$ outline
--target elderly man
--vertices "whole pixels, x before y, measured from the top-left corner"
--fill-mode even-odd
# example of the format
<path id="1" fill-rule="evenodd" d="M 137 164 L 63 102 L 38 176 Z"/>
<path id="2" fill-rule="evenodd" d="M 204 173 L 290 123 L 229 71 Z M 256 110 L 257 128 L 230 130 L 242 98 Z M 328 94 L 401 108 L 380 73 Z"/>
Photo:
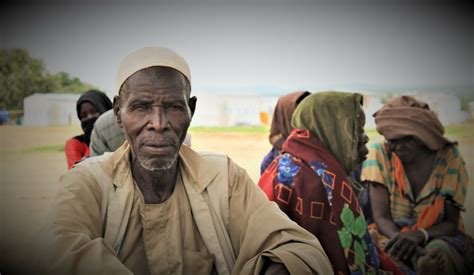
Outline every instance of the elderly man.
<path id="1" fill-rule="evenodd" d="M 48 271 L 65 273 L 178 274 L 266 274 L 307 274 L 314 273 L 331 274 L 332 270 L 328 258 L 315 237 L 288 219 L 274 203 L 270 202 L 251 180 L 245 171 L 225 156 L 210 153 L 200 154 L 182 145 L 198 100 L 190 95 L 191 76 L 186 60 L 167 48 L 149 47 L 131 53 L 120 64 L 117 81 L 119 96 L 115 98 L 114 108 L 118 125 L 124 129 L 127 142 L 114 152 L 91 158 L 77 165 L 61 178 L 61 188 L 55 199 L 45 240 L 44 256 L 40 261 Z"/>

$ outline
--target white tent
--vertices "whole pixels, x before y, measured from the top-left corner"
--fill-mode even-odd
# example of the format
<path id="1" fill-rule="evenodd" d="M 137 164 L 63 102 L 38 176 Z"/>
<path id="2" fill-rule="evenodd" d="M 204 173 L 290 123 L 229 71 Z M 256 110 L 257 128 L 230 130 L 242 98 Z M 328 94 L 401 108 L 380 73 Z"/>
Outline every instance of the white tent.
<path id="1" fill-rule="evenodd" d="M 78 94 L 41 94 L 37 93 L 27 97 L 23 101 L 24 112 L 23 125 L 36 125 L 40 126 L 53 125 L 66 125 L 79 124 L 80 122 L 77 117 L 76 108 L 76 103 L 80 95 Z"/>
<path id="2" fill-rule="evenodd" d="M 223 94 L 199 92 L 194 94 L 198 97 L 196 112 L 192 121 L 192 126 L 235 126 L 242 125 L 255 126 L 262 125 L 262 113 L 270 119 L 273 112 L 273 110 L 277 101 L 278 97 L 268 97 L 255 95 L 241 94 Z"/>
<path id="3" fill-rule="evenodd" d="M 468 112 L 462 111 L 461 108 L 461 100 L 457 96 L 453 95 L 437 93 L 429 94 L 425 94 L 413 95 L 418 99 L 428 103 L 431 109 L 438 114 L 439 119 L 443 125 L 458 124 L 465 122 L 469 116 Z"/>
<path id="4" fill-rule="evenodd" d="M 470 102 L 469 105 L 469 111 L 471 121 L 473 118 L 474 120 L 474 102 Z"/>

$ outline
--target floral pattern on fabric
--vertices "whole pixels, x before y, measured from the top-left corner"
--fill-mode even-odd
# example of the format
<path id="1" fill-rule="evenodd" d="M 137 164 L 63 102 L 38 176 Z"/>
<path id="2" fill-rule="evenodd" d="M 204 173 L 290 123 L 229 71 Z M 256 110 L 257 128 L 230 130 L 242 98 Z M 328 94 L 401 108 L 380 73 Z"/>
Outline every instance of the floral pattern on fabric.
<path id="1" fill-rule="evenodd" d="M 335 157 L 326 149 L 322 143 L 307 130 L 295 129 L 282 147 L 282 153 L 267 169 L 258 183 L 269 199 L 275 201 L 281 210 L 291 219 L 316 236 L 323 247 L 331 263 L 335 274 L 374 274 L 381 270 L 383 274 L 403 274 L 389 257 L 376 247 L 369 234 L 364 216 L 346 173 Z"/>
<path id="2" fill-rule="evenodd" d="M 363 215 L 356 216 L 347 203 L 345 203 L 340 216 L 343 226 L 341 229 L 337 231 L 341 245 L 344 249 L 346 257 L 348 257 L 351 250 L 355 257 L 355 262 L 349 267 L 352 274 L 358 274 L 373 273 L 376 271 L 371 267 L 369 268 L 365 265 L 367 256 L 370 260 L 372 266 L 379 266 L 379 260 L 377 254 L 376 248 L 368 232 L 365 219 Z M 329 204 L 332 206 L 332 202 L 335 179 L 336 175 L 328 170 L 328 166 L 323 162 L 313 161 L 309 164 L 312 169 L 321 179 L 326 192 Z"/>
<path id="3" fill-rule="evenodd" d="M 332 202 L 333 194 L 332 196 L 333 191 L 335 176 L 334 177 L 330 176 L 335 174 L 329 173 L 327 169 L 328 167 L 323 161 L 322 163 L 315 161 L 311 161 L 310 165 L 313 170 L 319 177 L 323 179 L 323 183 L 328 183 L 323 185 L 326 191 L 329 204 L 332 206 Z"/>
<path id="4" fill-rule="evenodd" d="M 278 182 L 290 187 L 294 180 L 293 179 L 297 174 L 300 169 L 293 161 L 291 156 L 289 154 L 285 154 L 279 159 L 278 168 Z"/>

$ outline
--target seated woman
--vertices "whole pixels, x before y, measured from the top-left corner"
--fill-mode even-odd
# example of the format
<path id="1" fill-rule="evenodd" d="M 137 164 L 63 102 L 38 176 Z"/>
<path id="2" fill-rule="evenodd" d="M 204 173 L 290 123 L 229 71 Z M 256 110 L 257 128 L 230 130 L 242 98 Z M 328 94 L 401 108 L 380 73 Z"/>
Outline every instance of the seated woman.
<path id="1" fill-rule="evenodd" d="M 81 135 L 76 136 L 68 140 L 65 145 L 65 151 L 68 169 L 71 169 L 73 165 L 90 155 L 89 146 L 91 133 L 92 133 L 94 123 L 101 114 L 112 108 L 112 103 L 105 93 L 95 90 L 90 90 L 81 95 L 76 104 L 76 109 L 78 117 L 81 122 L 81 126 L 84 133 Z"/>
<path id="2" fill-rule="evenodd" d="M 367 229 L 364 216 L 347 175 L 359 164 L 363 162 L 368 151 L 366 145 L 368 139 L 364 132 L 365 116 L 361 106 L 362 102 L 362 95 L 354 93 L 330 92 L 322 92 L 309 95 L 297 107 L 292 117 L 292 125 L 294 129 L 282 147 L 282 154 L 275 159 L 260 178 L 259 185 L 269 198 L 277 203 L 281 210 L 302 227 L 313 233 L 319 240 L 328 256 L 335 274 L 361 273 L 375 273 L 380 269 L 393 271 L 396 275 L 401 273 L 393 262 L 375 246 Z"/>
<path id="3" fill-rule="evenodd" d="M 262 174 L 270 164 L 280 153 L 282 145 L 290 134 L 293 129 L 291 125 L 291 118 L 294 111 L 297 106 L 306 96 L 310 95 L 310 92 L 306 91 L 297 91 L 280 97 L 275 107 L 272 119 L 270 133 L 269 137 L 269 141 L 272 146 L 272 148 L 265 156 L 261 163 L 260 174 Z"/>
<path id="4" fill-rule="evenodd" d="M 370 199 L 377 232 L 380 237 L 379 244 L 400 261 L 421 273 L 470 274 L 474 258 L 471 238 L 464 233 L 462 217 L 459 215 L 463 208 L 468 185 L 468 177 L 463 160 L 455 142 L 449 140 L 444 137 L 444 128 L 435 114 L 426 103 L 417 100 L 410 96 L 394 97 L 374 114 L 377 131 L 384 136 L 385 141 L 371 145 L 368 159 L 364 162 L 361 179 L 369 182 Z"/>

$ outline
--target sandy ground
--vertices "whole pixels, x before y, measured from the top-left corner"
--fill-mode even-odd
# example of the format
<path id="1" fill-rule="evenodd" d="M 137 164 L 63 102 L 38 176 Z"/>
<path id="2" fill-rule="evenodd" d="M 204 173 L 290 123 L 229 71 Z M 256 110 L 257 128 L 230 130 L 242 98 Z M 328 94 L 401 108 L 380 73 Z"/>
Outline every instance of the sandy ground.
<path id="1" fill-rule="evenodd" d="M 52 146 L 64 143 L 66 139 L 81 132 L 79 127 L 22 127 L 9 126 L 0 128 L 0 173 L 1 177 L 0 196 L 0 273 L 10 270 L 19 270 L 28 269 L 31 262 L 30 253 L 39 253 L 32 250 L 32 242 L 37 239 L 39 230 L 44 220 L 58 186 L 58 179 L 66 170 L 66 164 L 64 152 L 55 152 L 50 150 L 40 151 L 33 151 L 28 149 L 43 146 Z M 197 150 L 220 152 L 228 155 L 237 163 L 246 169 L 253 180 L 258 182 L 260 161 L 269 148 L 267 140 L 267 134 L 231 133 L 192 133 L 192 146 Z M 474 178 L 474 138 L 467 140 L 460 140 L 461 151 L 465 158 L 469 174 Z M 474 212 L 474 191 L 468 192 L 467 205 L 468 211 L 464 214 L 467 231 L 474 236 L 474 221 L 470 218 Z"/>

